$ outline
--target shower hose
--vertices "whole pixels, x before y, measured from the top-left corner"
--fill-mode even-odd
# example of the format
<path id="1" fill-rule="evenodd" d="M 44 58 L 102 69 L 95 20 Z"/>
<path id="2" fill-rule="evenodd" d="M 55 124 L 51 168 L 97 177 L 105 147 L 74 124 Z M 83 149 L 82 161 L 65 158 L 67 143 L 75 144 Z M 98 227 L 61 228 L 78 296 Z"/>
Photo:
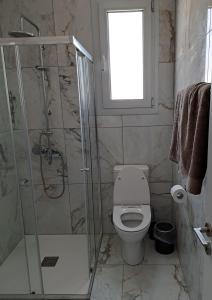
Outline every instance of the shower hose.
<path id="1" fill-rule="evenodd" d="M 65 165 L 63 155 L 59 151 L 55 151 L 55 153 L 57 153 L 59 157 L 61 162 L 62 172 L 61 176 L 62 178 L 62 191 L 57 195 L 53 196 L 48 193 L 49 187 L 46 183 L 45 177 L 43 169 L 43 159 L 44 159 L 42 151 L 40 150 L 39 152 L 40 162 L 40 170 L 42 182 L 44 190 L 45 193 L 48 198 L 53 199 L 57 199 L 61 197 L 64 194 L 65 190 Z M 41 133 L 40 135 L 39 142 L 40 149 L 41 149 L 42 145 L 42 137 L 45 135 L 46 137 L 46 134 Z"/>

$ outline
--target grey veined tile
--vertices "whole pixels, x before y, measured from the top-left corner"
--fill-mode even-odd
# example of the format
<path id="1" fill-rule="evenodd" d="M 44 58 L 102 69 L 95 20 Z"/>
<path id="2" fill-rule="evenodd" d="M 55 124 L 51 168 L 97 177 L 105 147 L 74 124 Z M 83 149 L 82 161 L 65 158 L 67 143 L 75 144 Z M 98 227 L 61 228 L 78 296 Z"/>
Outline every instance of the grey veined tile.
<path id="1" fill-rule="evenodd" d="M 122 128 L 99 128 L 98 130 L 99 146 L 100 160 L 101 172 L 101 181 L 102 183 L 106 183 L 113 182 L 113 167 L 116 165 L 123 164 L 123 157 L 122 136 Z"/>
<path id="2" fill-rule="evenodd" d="M 123 300 L 185 300 L 189 300 L 189 298 L 185 284 L 183 280 L 181 271 L 178 266 L 160 265 L 145 265 L 137 266 L 133 267 L 124 265 L 123 295 Z"/>
<path id="3" fill-rule="evenodd" d="M 172 165 L 168 158 L 171 139 L 171 126 L 160 126 L 156 127 L 155 126 L 151 127 L 124 127 L 123 130 L 124 157 L 124 164 L 145 164 L 149 165 L 150 169 L 150 182 L 169 182 L 172 177 Z"/>
<path id="4" fill-rule="evenodd" d="M 100 249 L 99 260 L 99 264 L 103 264 L 114 265 L 123 264 L 123 261 L 121 251 L 121 241 L 118 235 L 114 234 L 107 234 L 103 236 L 102 244 Z"/>
<path id="5" fill-rule="evenodd" d="M 61 99 L 63 115 L 64 128 L 80 128 L 80 120 L 79 103 L 78 94 L 77 73 L 76 66 L 72 66 L 68 67 L 60 67 L 59 70 L 59 77 L 60 87 Z"/>
<path id="6" fill-rule="evenodd" d="M 179 265 L 179 259 L 176 251 L 171 254 L 167 255 L 163 255 L 157 252 L 155 249 L 154 245 L 154 241 L 149 239 L 147 236 L 145 240 L 144 239 L 145 247 L 145 252 L 143 264 L 166 265 Z"/>
<path id="7" fill-rule="evenodd" d="M 122 298 L 122 286 L 123 270 L 123 266 L 118 265 L 108 265 L 106 266 L 101 266 L 97 268 L 96 274 L 93 287 L 91 298 L 91 300 L 121 300 Z"/>

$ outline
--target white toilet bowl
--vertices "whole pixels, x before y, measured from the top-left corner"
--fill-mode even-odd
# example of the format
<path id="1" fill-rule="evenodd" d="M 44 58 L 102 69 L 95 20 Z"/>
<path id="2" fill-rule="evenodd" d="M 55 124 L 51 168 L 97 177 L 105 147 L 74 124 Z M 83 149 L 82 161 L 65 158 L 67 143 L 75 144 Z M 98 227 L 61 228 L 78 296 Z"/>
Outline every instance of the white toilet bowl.
<path id="1" fill-rule="evenodd" d="M 143 246 L 143 240 L 149 228 L 151 220 L 150 198 L 149 189 L 146 177 L 144 174 L 142 166 L 138 167 L 139 166 L 124 166 L 119 172 L 115 182 L 114 191 L 114 195 L 113 222 L 116 230 L 122 241 L 122 255 L 125 262 L 131 265 L 139 264 L 142 261 L 144 253 Z"/>

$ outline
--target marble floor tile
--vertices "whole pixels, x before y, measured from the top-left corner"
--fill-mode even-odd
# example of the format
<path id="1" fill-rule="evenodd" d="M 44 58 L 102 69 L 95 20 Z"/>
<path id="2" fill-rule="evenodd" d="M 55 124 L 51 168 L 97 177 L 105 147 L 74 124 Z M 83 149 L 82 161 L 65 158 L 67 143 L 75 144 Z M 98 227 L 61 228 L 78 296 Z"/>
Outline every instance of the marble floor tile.
<path id="1" fill-rule="evenodd" d="M 135 266 L 131 266 L 124 264 L 121 255 L 121 245 L 119 237 L 115 234 L 105 234 L 103 237 L 96 274 L 92 291 L 91 300 L 172 300 L 189 300 L 187 289 L 184 281 L 179 263 L 177 252 L 170 255 L 161 255 L 154 250 L 154 241 L 152 241 L 147 238 L 145 240 L 145 256 L 142 264 Z"/>
<path id="2" fill-rule="evenodd" d="M 99 264 L 105 264 L 112 265 L 123 264 L 123 261 L 121 253 L 121 241 L 119 237 L 115 234 L 107 234 L 103 236 L 102 244 L 100 249 L 99 260 Z"/>
<path id="3" fill-rule="evenodd" d="M 145 244 L 145 253 L 143 263 L 144 264 L 165 265 L 179 265 L 179 261 L 177 252 L 175 251 L 174 253 L 167 255 L 163 255 L 157 252 L 156 251 L 154 247 L 154 241 L 149 239 L 148 237 L 147 237 L 144 242 Z"/>
<path id="4" fill-rule="evenodd" d="M 122 287 L 123 269 L 123 265 L 108 265 L 106 266 L 100 266 L 98 267 L 96 272 L 95 279 L 91 296 L 91 300 L 122 300 Z"/>
<path id="5" fill-rule="evenodd" d="M 123 290 L 123 296 L 122 300 L 181 300 L 189 300 L 189 299 L 179 266 L 171 265 L 142 265 L 133 267 L 131 266 L 124 265 Z"/>

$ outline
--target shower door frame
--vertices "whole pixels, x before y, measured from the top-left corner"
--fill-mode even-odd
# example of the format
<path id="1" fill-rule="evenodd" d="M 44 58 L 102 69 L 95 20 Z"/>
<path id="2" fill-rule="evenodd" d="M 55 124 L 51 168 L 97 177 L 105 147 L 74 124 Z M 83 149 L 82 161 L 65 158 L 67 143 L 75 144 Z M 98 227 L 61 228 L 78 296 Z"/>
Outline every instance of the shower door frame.
<path id="1" fill-rule="evenodd" d="M 17 77 L 20 95 L 20 100 L 25 107 L 24 99 L 22 79 L 21 72 L 21 67 L 19 53 L 19 46 L 46 45 L 74 45 L 76 53 L 78 52 L 85 56 L 93 65 L 93 57 L 81 44 L 74 36 L 53 36 L 51 37 L 39 37 L 17 38 L 0 38 L 0 45 L 1 57 L 3 60 L 4 67 L 3 70 L 5 82 L 5 87 L 7 90 L 7 77 L 4 58 L 4 47 L 9 46 L 13 46 L 15 50 L 16 62 L 17 73 Z M 94 269 L 91 275 L 89 287 L 88 294 L 44 294 L 43 281 L 41 267 L 39 267 L 40 271 L 41 289 L 41 294 L 0 294 L 0 299 L 12 299 L 16 300 L 31 299 L 29 300 L 44 299 L 62 299 L 89 299 L 94 279 L 97 262 L 97 256 L 98 255 L 94 254 L 95 258 Z M 30 175 L 32 183 L 32 193 L 33 205 L 34 203 L 33 178 L 32 174 L 31 155 L 29 148 L 29 143 L 27 143 L 27 157 L 29 161 Z M 39 241 L 37 231 L 34 234 L 36 238 L 38 251 L 38 257 L 40 260 L 40 252 Z M 24 129 L 26 134 L 28 130 L 26 114 L 24 113 Z M 100 249 L 102 234 L 102 222 L 100 234 L 99 245 L 95 245 L 95 249 Z M 26 247 L 25 245 L 25 249 L 27 264 L 28 268 L 28 261 Z M 8 89 L 7 91 L 7 101 L 9 106 Z M 99 157 L 97 154 L 98 163 L 98 169 L 99 167 Z M 88 238 L 88 252 L 89 250 L 89 236 Z M 101 210 L 101 197 L 100 199 L 100 212 Z M 85 196 L 85 202 L 88 200 Z M 35 215 L 37 210 L 34 209 Z M 97 152 L 98 154 L 98 144 L 97 147 Z M 95 98 L 94 100 L 94 107 L 95 105 Z M 23 111 L 25 112 L 24 108 L 22 107 Z M 82 134 L 83 132 L 82 128 L 81 130 Z M 88 221 L 86 218 L 86 224 Z M 87 231 L 87 237 L 89 234 Z M 28 279 L 30 282 L 30 277 Z M 97 138 L 97 131 L 96 136 Z M 94 241 L 95 243 L 95 236 Z M 96 112 L 96 106 L 95 109 Z"/>

